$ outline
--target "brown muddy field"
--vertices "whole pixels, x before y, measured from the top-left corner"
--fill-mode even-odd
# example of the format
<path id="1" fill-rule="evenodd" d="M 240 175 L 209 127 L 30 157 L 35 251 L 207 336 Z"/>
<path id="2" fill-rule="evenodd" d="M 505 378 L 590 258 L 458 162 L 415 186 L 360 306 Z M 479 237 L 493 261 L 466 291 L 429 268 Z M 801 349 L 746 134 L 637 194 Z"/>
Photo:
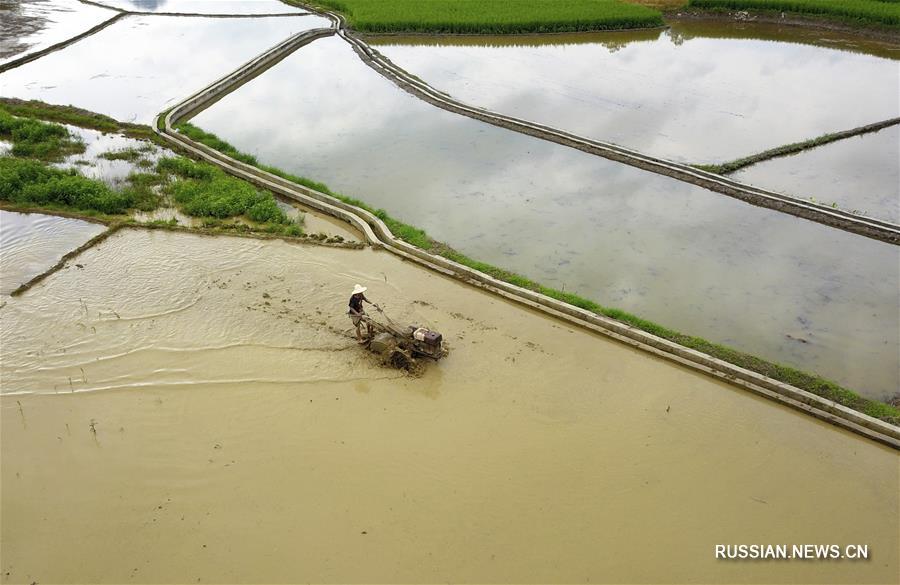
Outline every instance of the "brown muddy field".
<path id="1" fill-rule="evenodd" d="M 276 242 L 124 229 L 29 291 L 0 308 L 2 364 L 2 582 L 249 582 L 311 581 L 656 582 L 891 582 L 898 573 L 898 453 L 710 379 L 427 272 L 383 252 L 334 249 Z M 444 333 L 452 352 L 418 379 L 381 367 L 351 340 L 344 304 L 356 281 L 396 319 L 428 325 Z M 715 543 L 868 543 L 870 561 L 715 562 Z"/>

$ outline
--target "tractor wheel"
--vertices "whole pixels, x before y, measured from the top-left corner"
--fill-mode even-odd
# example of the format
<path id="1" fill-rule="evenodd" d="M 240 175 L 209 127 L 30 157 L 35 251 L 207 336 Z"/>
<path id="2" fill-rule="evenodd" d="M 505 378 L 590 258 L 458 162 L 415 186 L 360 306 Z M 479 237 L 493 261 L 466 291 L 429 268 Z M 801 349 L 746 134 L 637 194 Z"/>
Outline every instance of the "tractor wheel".
<path id="1" fill-rule="evenodd" d="M 416 363 L 414 358 L 409 353 L 404 350 L 399 349 L 395 349 L 390 353 L 389 361 L 392 366 L 399 369 L 410 370 Z"/>

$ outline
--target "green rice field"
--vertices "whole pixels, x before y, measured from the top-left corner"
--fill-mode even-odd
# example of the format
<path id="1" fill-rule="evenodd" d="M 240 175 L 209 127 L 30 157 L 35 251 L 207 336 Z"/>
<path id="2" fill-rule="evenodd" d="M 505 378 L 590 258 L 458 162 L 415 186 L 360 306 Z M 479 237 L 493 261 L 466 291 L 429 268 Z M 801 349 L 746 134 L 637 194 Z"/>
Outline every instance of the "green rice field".
<path id="1" fill-rule="evenodd" d="M 654 9 L 617 0 L 320 0 L 315 3 L 322 7 L 339 11 L 346 15 L 351 26 L 359 31 L 374 32 L 496 33 L 563 32 L 655 27 L 664 25 L 661 14 Z"/>
<path id="2" fill-rule="evenodd" d="M 857 22 L 861 24 L 882 24 L 895 27 L 900 26 L 900 0 L 690 0 L 690 7 L 709 9 L 758 10 L 780 11 L 837 18 L 841 20 Z"/>

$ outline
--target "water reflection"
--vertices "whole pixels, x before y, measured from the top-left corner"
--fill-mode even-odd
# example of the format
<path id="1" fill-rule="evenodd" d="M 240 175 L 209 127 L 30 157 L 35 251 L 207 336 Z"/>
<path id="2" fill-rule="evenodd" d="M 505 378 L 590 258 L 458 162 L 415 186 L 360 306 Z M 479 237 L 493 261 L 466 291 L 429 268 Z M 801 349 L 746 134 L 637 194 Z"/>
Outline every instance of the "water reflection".
<path id="1" fill-rule="evenodd" d="M 409 37 L 374 39 L 377 49 L 405 69 L 460 100 L 507 114 L 549 124 L 583 135 L 612 142 L 660 156 L 684 162 L 720 162 L 838 130 L 847 129 L 900 115 L 896 91 L 900 83 L 899 46 L 868 43 L 830 33 L 797 32 L 770 26 L 677 24 L 665 32 L 630 32 L 548 37 L 549 44 L 529 44 L 534 37 L 519 37 L 511 41 Z"/>
<path id="2" fill-rule="evenodd" d="M 749 167 L 732 175 L 735 179 L 777 191 L 795 195 L 815 195 L 817 201 L 878 218 L 900 223 L 900 127 L 896 126 L 877 132 L 837 142 L 792 156 L 775 159 Z"/>
<path id="3" fill-rule="evenodd" d="M 874 396 L 885 396 L 898 388 L 898 250 L 894 247 L 752 206 L 686 184 L 438 110 L 406 94 L 365 66 L 341 40 L 333 37 L 309 45 L 199 115 L 194 122 L 275 166 L 329 183 L 331 187 L 383 208 L 472 256 L 517 271 L 558 288 L 574 291 L 676 328 L 830 376 Z"/>
<path id="4" fill-rule="evenodd" d="M 195 18 L 156 16 L 129 16 L 106 29 L 67 48 L 0 75 L 1 95 L 64 104 L 70 104 L 106 114 L 123 121 L 151 123 L 157 113 L 291 35 L 314 28 L 327 27 L 330 23 L 321 17 L 232 19 Z"/>
<path id="5" fill-rule="evenodd" d="M 116 12 L 81 3 L 76 0 L 33 0 L 24 2 L 20 0 L 6 0 L 0 3 L 0 19 L 3 23 L 0 27 L 0 65 L 26 54 L 30 50 L 37 51 L 73 37 L 114 16 Z"/>
<path id="6" fill-rule="evenodd" d="M 105 226 L 73 219 L 37 214 L 23 214 L 0 210 L 0 295 L 6 296 L 22 284 L 53 266 L 65 254 L 104 230 Z"/>
<path id="7" fill-rule="evenodd" d="M 100 0 L 104 5 L 125 10 L 137 12 L 157 12 L 203 14 L 264 14 L 287 13 L 293 12 L 302 13 L 306 11 L 276 0 Z"/>
<path id="8" fill-rule="evenodd" d="M 98 131 L 69 125 L 65 125 L 71 135 L 78 137 L 85 146 L 84 152 L 71 155 L 55 165 L 60 168 L 75 169 L 82 175 L 102 181 L 111 187 L 116 189 L 125 187 L 127 177 L 132 173 L 148 172 L 161 157 L 174 155 L 171 151 L 159 147 L 147 141 L 130 138 L 117 133 L 103 133 Z M 129 158 L 116 158 L 107 155 L 128 152 Z"/>

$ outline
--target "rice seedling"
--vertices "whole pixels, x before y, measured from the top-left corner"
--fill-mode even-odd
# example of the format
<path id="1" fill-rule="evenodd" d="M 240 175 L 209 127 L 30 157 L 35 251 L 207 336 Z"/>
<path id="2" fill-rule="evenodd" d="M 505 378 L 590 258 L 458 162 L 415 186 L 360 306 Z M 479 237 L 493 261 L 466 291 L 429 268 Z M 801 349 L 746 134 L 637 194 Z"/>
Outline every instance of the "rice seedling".
<path id="1" fill-rule="evenodd" d="M 318 0 L 317 5 L 344 13 L 354 29 L 369 32 L 421 32 L 482 34 L 496 33 L 567 32 L 655 27 L 663 25 L 661 13 L 651 8 L 618 0 Z"/>

